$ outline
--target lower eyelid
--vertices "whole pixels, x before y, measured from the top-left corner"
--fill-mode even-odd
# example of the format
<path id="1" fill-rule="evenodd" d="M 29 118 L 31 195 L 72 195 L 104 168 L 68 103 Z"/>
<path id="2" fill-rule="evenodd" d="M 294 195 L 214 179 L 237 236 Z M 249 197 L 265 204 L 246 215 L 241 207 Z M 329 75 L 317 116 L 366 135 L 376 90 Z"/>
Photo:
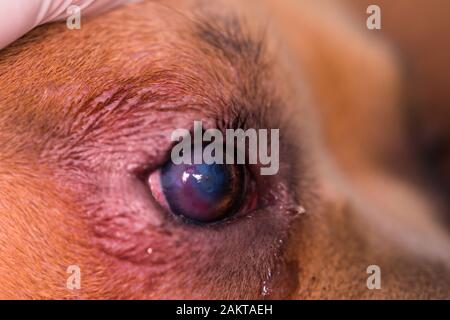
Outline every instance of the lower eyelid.
<path id="1" fill-rule="evenodd" d="M 151 198 L 150 192 L 140 178 L 134 175 L 120 174 L 112 181 L 106 174 L 100 181 L 110 187 L 101 188 L 100 193 L 91 196 L 102 200 L 101 206 L 93 208 L 89 221 L 94 230 L 94 241 L 108 257 L 112 257 L 117 268 L 125 268 L 130 272 L 141 274 L 146 279 L 150 278 L 157 282 L 161 270 L 189 270 L 206 273 L 208 277 L 219 277 L 219 273 L 238 267 L 252 279 L 252 292 L 259 294 L 259 286 L 265 279 L 257 270 L 263 264 L 281 272 L 286 268 L 279 258 L 283 253 L 283 243 L 288 242 L 289 230 L 296 217 L 286 214 L 291 202 L 287 187 L 278 187 L 275 181 L 264 180 L 267 193 L 276 192 L 277 199 L 264 202 L 263 206 L 255 209 L 248 215 L 243 215 L 227 222 L 208 225 L 208 227 L 185 223 L 179 220 L 168 218 Z M 198 270 L 203 265 L 220 265 L 219 269 Z M 227 281 L 243 284 L 234 275 Z M 182 277 L 184 272 L 180 271 L 177 277 Z M 249 200 L 250 206 L 255 200 Z M 250 290 L 248 286 L 241 290 Z"/>

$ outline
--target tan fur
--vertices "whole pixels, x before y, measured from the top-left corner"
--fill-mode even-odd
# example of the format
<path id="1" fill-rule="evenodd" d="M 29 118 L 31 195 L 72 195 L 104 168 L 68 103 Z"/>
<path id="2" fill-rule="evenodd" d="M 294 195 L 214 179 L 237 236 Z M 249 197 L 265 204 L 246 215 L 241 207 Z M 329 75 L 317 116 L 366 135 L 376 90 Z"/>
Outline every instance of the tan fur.
<path id="1" fill-rule="evenodd" d="M 404 112 L 403 88 L 406 81 L 402 76 L 400 59 L 381 38 L 362 29 L 341 4 L 331 1 L 229 1 L 210 4 L 172 0 L 131 5 L 99 17 L 82 20 L 82 30 L 68 31 L 62 23 L 38 28 L 0 53 L 0 298 L 262 298 L 260 287 L 266 269 L 278 264 L 275 258 L 262 259 L 272 248 L 270 233 L 278 230 L 288 242 L 281 253 L 285 262 L 271 284 L 274 298 L 450 298 L 450 239 L 448 230 L 439 220 L 440 207 L 424 181 L 420 164 L 409 141 Z M 141 235 L 143 247 L 147 237 L 165 249 L 153 262 L 140 257 L 140 245 L 130 247 L 118 257 L 95 236 L 96 223 L 106 223 L 82 200 L 90 198 L 91 187 L 106 177 L 85 184 L 88 171 L 99 166 L 113 166 L 109 161 L 88 163 L 68 155 L 81 155 L 111 141 L 101 135 L 113 131 L 122 123 L 99 122 L 98 137 L 86 130 L 94 99 L 104 92 L 116 92 L 138 96 L 140 87 L 149 87 L 159 94 L 169 87 L 167 95 L 186 96 L 197 102 L 226 100 L 235 93 L 237 84 L 251 89 L 253 82 L 281 97 L 280 109 L 267 111 L 290 118 L 298 138 L 290 142 L 299 152 L 290 152 L 288 161 L 306 163 L 306 181 L 300 181 L 298 190 L 288 190 L 300 199 L 308 212 L 286 230 L 284 219 L 267 231 L 263 228 L 277 220 L 276 213 L 261 220 L 241 224 L 238 230 L 229 225 L 225 235 L 177 226 L 166 244 L 166 235 L 139 229 L 129 236 Z M 267 73 L 253 69 L 244 57 L 237 57 L 230 68 L 221 53 L 205 47 L 187 32 L 191 19 L 196 19 L 200 8 L 209 14 L 217 12 L 235 12 L 248 22 L 249 34 L 255 34 L 267 24 L 267 59 L 272 67 Z M 161 124 L 169 118 L 177 125 L 188 123 L 194 115 L 208 118 L 213 111 L 206 108 L 182 110 L 164 117 L 163 106 L 150 106 L 145 110 L 147 117 L 161 111 Z M 66 290 L 67 265 L 78 264 L 82 271 L 82 290 Z M 382 290 L 368 290 L 366 267 L 374 263 L 382 269 Z M 175 76 L 160 83 L 155 74 L 168 70 Z M 247 242 L 260 255 L 245 256 Z M 202 234 L 192 244 L 185 241 L 193 232 Z M 139 228 L 140 217 L 134 217 L 126 222 Z M 241 237 L 241 232 L 254 236 L 255 240 Z M 160 221 L 156 218 L 149 225 L 156 228 Z M 149 102 L 149 92 L 142 101 Z"/>

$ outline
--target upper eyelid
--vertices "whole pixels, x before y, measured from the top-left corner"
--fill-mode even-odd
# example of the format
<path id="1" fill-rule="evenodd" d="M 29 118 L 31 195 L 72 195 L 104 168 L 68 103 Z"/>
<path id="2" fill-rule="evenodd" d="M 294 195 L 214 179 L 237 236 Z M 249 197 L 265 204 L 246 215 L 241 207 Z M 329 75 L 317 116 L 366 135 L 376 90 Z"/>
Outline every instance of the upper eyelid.
<path id="1" fill-rule="evenodd" d="M 223 130 L 230 128 L 248 128 L 268 127 L 268 119 L 264 116 L 267 112 L 257 113 L 248 103 L 225 105 L 214 105 L 206 104 L 195 95 L 190 96 L 182 92 L 178 93 L 165 87 L 163 89 L 159 82 L 149 84 L 148 82 L 134 84 L 131 79 L 127 85 L 117 85 L 89 98 L 79 107 L 75 107 L 75 111 L 70 112 L 61 127 L 65 127 L 67 135 L 78 135 L 77 143 L 87 140 L 92 136 L 98 136 L 109 129 L 116 131 L 124 127 L 131 127 L 139 122 L 150 125 L 146 120 L 150 114 L 157 113 L 164 114 L 170 112 L 182 114 L 187 113 L 195 113 L 199 116 L 195 120 L 215 121 L 214 127 Z M 170 97 L 165 93 L 171 91 Z M 164 78 L 158 80 L 164 82 Z"/>
<path id="2" fill-rule="evenodd" d="M 276 102 L 276 98 L 271 97 L 271 91 L 266 89 L 263 84 L 253 84 L 260 89 L 250 95 L 244 91 L 236 90 L 231 92 L 227 90 L 220 91 L 221 83 L 211 84 L 216 87 L 213 91 L 203 87 L 190 92 L 191 87 L 189 83 L 182 83 L 187 79 L 181 70 L 148 70 L 143 74 L 120 80 L 116 84 L 110 85 L 97 94 L 90 92 L 85 96 L 80 104 L 75 104 L 60 125 L 67 139 L 63 143 L 73 149 L 84 149 L 116 139 L 113 143 L 118 143 L 121 132 L 131 139 L 135 138 L 146 131 L 145 127 L 157 126 L 161 125 L 159 119 L 155 119 L 155 113 L 164 118 L 167 114 L 173 114 L 173 121 L 164 125 L 171 125 L 173 130 L 180 128 L 188 128 L 193 121 L 181 123 L 180 119 L 191 113 L 198 116 L 191 120 L 202 120 L 215 121 L 214 126 L 222 130 L 229 128 L 280 128 L 285 125 L 277 120 L 279 111 L 284 110 L 281 103 Z M 256 81 L 255 79 L 242 80 Z"/>
<path id="3" fill-rule="evenodd" d="M 174 111 L 170 112 L 166 111 L 156 116 L 150 111 L 146 112 L 140 110 L 135 116 L 144 118 L 144 123 L 153 123 L 152 127 L 147 128 L 141 124 L 131 131 L 127 130 L 124 134 L 120 127 L 101 128 L 87 136 L 83 142 L 77 140 L 78 144 L 69 150 L 70 154 L 64 156 L 67 160 L 73 155 L 77 157 L 77 162 L 87 167 L 105 170 L 124 170 L 132 174 L 140 175 L 155 169 L 167 160 L 174 142 L 169 139 L 173 130 L 180 128 L 188 128 L 192 129 L 193 121 L 198 119 L 198 111 L 190 114 Z M 221 114 L 209 119 L 205 114 L 204 123 L 210 128 L 217 128 L 223 132 L 228 128 L 241 128 L 246 130 L 251 122 L 257 127 L 265 126 L 257 117 L 246 123 L 241 127 L 232 115 L 226 120 L 220 121 Z M 126 167 L 118 168 L 115 163 L 126 161 Z M 217 124 L 219 120 L 222 128 L 218 128 Z M 125 123 L 130 122 L 126 119 L 122 119 Z M 160 118 L 163 114 L 165 119 Z M 248 156 L 247 151 L 244 152 Z"/>

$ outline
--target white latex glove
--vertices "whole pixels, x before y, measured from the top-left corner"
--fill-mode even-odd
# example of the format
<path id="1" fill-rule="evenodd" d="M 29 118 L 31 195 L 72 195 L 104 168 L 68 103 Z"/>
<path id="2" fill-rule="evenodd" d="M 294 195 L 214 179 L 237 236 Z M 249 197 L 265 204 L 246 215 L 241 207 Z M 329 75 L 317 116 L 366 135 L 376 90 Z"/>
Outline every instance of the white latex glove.
<path id="1" fill-rule="evenodd" d="M 86 15 L 97 14 L 108 10 L 128 2 L 134 2 L 129 0 L 0 0 L 0 50 L 34 28 L 42 24 L 65 19 L 69 16 L 67 13 L 67 8 L 72 5 L 76 5 L 80 7 L 81 11 L 81 19 Z"/>

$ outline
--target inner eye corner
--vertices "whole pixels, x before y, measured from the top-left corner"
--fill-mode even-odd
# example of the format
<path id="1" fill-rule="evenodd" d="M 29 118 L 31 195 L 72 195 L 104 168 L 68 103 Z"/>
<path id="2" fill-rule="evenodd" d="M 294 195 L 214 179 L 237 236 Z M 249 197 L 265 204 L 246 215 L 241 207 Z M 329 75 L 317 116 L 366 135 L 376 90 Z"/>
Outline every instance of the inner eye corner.
<path id="1" fill-rule="evenodd" d="M 172 145 L 171 145 L 168 152 L 165 152 L 164 156 L 156 162 L 155 163 L 149 162 L 147 162 L 140 164 L 135 165 L 130 168 L 129 167 L 128 173 L 133 176 L 138 180 L 145 184 L 147 183 L 149 178 L 152 174 L 157 172 L 161 168 L 169 161 L 171 160 L 170 155 L 170 151 L 172 147 Z"/>

